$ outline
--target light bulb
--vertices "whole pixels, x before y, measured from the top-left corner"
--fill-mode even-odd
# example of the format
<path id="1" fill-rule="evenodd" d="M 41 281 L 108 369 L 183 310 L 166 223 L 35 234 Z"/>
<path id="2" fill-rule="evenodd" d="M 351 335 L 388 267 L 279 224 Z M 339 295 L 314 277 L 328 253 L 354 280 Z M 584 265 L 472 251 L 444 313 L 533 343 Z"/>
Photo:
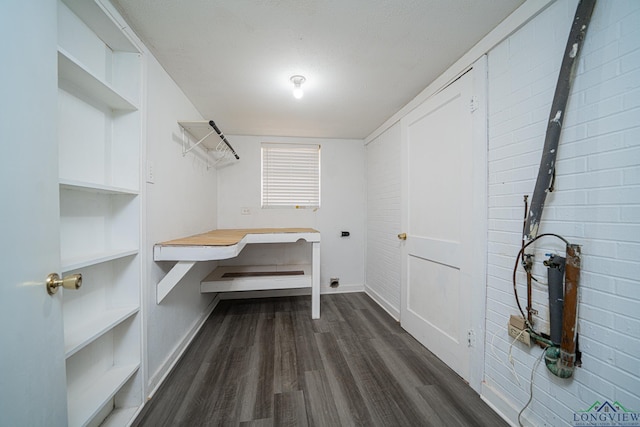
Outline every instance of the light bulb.
<path id="1" fill-rule="evenodd" d="M 304 92 L 302 88 L 302 85 L 306 80 L 304 76 L 299 75 L 295 75 L 290 78 L 290 81 L 294 84 L 293 93 L 294 98 L 299 99 L 303 98 Z"/>

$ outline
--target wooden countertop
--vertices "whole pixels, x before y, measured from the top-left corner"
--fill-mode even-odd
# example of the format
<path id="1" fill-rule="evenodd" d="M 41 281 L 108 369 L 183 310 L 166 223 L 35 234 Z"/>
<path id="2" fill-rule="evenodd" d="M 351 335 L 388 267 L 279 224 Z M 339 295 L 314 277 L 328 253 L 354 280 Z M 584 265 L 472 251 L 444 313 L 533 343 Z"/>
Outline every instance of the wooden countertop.
<path id="1" fill-rule="evenodd" d="M 316 230 L 311 228 L 256 228 L 254 229 L 218 229 L 203 233 L 183 238 L 168 241 L 157 244 L 163 246 L 229 246 L 238 244 L 247 234 L 277 234 L 300 233 L 320 233 Z"/>

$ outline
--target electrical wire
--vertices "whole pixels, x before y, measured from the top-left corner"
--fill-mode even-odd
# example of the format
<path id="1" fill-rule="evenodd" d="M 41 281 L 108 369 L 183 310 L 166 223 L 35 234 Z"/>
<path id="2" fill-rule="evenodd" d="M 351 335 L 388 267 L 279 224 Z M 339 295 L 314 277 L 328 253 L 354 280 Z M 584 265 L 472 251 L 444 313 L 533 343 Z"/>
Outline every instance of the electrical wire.
<path id="1" fill-rule="evenodd" d="M 513 374 L 519 387 L 520 386 L 521 388 L 521 384 L 516 371 L 513 361 L 511 357 L 511 349 L 515 341 L 511 345 L 509 352 L 509 361 L 511 362 L 511 366 L 507 366 L 507 364 L 496 354 L 495 349 L 495 338 L 499 330 L 496 330 L 493 335 L 491 341 L 491 348 L 493 355 L 500 363 L 503 366 Z"/>
<path id="2" fill-rule="evenodd" d="M 545 349 L 541 353 L 540 357 L 538 357 L 532 368 L 530 380 L 530 394 L 529 399 L 525 405 L 522 409 L 518 414 L 518 422 L 520 427 L 524 427 L 521 420 L 521 417 L 523 413 L 530 404 L 533 398 L 534 376 L 535 371 L 540 363 L 545 354 Z"/>
<path id="3" fill-rule="evenodd" d="M 521 386 L 521 384 L 518 378 L 515 368 L 515 366 L 512 355 L 512 350 L 514 346 L 515 342 L 517 342 L 522 335 L 528 331 L 524 330 L 521 330 L 519 334 L 514 338 L 509 347 L 508 356 L 508 360 L 511 366 L 512 372 L 514 376 L 515 376 L 519 386 Z"/>

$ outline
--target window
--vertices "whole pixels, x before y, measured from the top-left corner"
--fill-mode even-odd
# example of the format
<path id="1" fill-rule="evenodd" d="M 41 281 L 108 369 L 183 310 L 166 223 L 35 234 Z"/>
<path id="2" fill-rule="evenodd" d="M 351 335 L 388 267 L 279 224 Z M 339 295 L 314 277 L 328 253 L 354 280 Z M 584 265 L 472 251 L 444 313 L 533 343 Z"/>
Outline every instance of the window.
<path id="1" fill-rule="evenodd" d="M 320 206 L 320 145 L 263 143 L 261 148 L 262 160 L 262 208 L 279 207 L 315 208 Z"/>

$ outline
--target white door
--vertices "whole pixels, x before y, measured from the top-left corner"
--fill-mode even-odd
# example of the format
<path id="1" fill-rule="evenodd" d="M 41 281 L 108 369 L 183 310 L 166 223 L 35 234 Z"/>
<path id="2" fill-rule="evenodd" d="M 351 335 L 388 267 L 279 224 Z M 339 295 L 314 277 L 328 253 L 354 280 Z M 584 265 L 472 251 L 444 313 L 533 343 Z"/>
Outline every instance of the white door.
<path id="1" fill-rule="evenodd" d="M 401 123 L 404 159 L 403 178 L 403 230 L 408 235 L 403 248 L 403 262 L 401 320 L 402 327 L 465 379 L 469 380 L 471 351 L 468 338 L 471 327 L 471 273 L 472 199 L 472 112 L 470 106 L 473 82 L 472 73 L 469 72 L 404 117 Z"/>
<path id="2" fill-rule="evenodd" d="M 61 291 L 50 297 L 45 288 L 45 278 L 50 273 L 60 273 L 58 169 L 56 120 L 57 114 L 57 58 L 56 1 L 11 0 L 0 5 L 0 28 L 2 64 L 0 68 L 0 201 L 2 294 L 0 302 L 0 426 L 65 426 L 67 422 L 67 408 Z"/>

